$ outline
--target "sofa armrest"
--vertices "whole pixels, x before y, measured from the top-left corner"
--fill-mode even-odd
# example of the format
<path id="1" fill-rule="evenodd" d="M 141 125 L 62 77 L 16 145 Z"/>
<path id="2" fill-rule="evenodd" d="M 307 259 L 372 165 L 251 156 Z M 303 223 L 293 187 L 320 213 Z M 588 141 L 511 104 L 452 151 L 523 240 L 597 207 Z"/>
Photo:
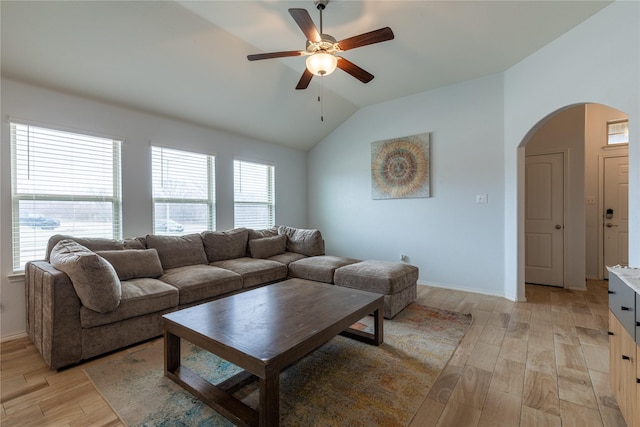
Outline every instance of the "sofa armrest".
<path id="1" fill-rule="evenodd" d="M 27 311 L 27 334 L 52 370 L 77 363 L 81 360 L 82 352 L 82 346 L 80 316 L 81 303 L 68 276 L 45 261 L 33 261 L 27 263 L 25 267 L 25 287 Z"/>

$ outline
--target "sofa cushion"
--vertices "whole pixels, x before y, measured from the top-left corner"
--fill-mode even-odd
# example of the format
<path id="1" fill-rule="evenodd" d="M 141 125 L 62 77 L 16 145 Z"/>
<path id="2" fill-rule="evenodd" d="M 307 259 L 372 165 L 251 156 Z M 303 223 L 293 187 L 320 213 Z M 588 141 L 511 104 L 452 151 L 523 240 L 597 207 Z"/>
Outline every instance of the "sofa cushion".
<path id="1" fill-rule="evenodd" d="M 286 247 L 287 237 L 283 235 L 276 236 L 250 240 L 249 243 L 249 251 L 252 258 L 260 258 L 262 259 L 271 257 L 285 252 Z"/>
<path id="2" fill-rule="evenodd" d="M 298 260 L 289 264 L 289 277 L 298 278 L 327 283 L 334 283 L 334 273 L 337 268 L 356 263 L 361 260 L 351 258 L 332 256 L 315 256 Z"/>
<path id="3" fill-rule="evenodd" d="M 159 280 L 150 278 L 138 278 L 121 282 L 122 288 L 122 294 L 120 304 L 115 310 L 107 313 L 99 313 L 82 307 L 80 313 L 80 320 L 83 328 L 89 328 L 113 323 L 127 319 L 176 307 L 179 302 L 179 293 L 177 288 Z"/>
<path id="4" fill-rule="evenodd" d="M 210 264 L 212 265 L 235 272 L 242 276 L 243 284 L 243 288 L 247 288 L 255 286 L 274 282 L 286 278 L 288 269 L 286 265 L 274 261 L 262 259 L 257 259 L 246 257 L 230 260 L 220 261 Z"/>
<path id="5" fill-rule="evenodd" d="M 278 233 L 278 228 L 276 227 L 271 227 L 273 228 L 254 230 L 256 229 L 248 229 L 248 239 L 250 240 L 276 236 L 280 233 Z"/>
<path id="6" fill-rule="evenodd" d="M 112 265 L 103 258 L 92 251 L 72 240 L 60 240 L 51 251 L 50 260 L 52 265 L 68 275 L 80 300 L 85 307 L 100 313 L 111 311 L 118 307 L 121 297 L 121 285 L 116 272 Z"/>
<path id="7" fill-rule="evenodd" d="M 249 232 L 245 227 L 226 231 L 206 231 L 202 233 L 202 237 L 208 262 L 212 262 L 243 257 L 245 256 Z"/>
<path id="8" fill-rule="evenodd" d="M 137 278 L 159 278 L 163 273 L 163 269 L 156 249 L 144 249 L 142 250 L 130 249 L 128 250 L 120 250 L 96 251 L 96 253 L 106 259 L 114 268 L 120 280 L 124 281 Z"/>
<path id="9" fill-rule="evenodd" d="M 145 249 L 144 239 L 134 238 L 118 240 L 103 238 L 93 238 L 89 237 L 85 238 L 57 234 L 50 237 L 48 241 L 45 256 L 45 261 L 50 261 L 50 253 L 54 246 L 61 240 L 72 240 L 93 251 L 112 250 L 135 249 Z"/>
<path id="10" fill-rule="evenodd" d="M 164 275 L 159 279 L 174 286 L 179 289 L 180 300 L 179 304 L 186 304 L 198 301 L 202 301 L 213 297 L 231 292 L 242 288 L 242 276 L 231 271 L 208 265 L 192 265 L 175 268 L 165 271 Z"/>
<path id="11" fill-rule="evenodd" d="M 309 256 L 316 256 L 324 254 L 324 242 L 319 230 L 311 229 L 302 229 L 284 226 L 281 226 L 277 229 L 279 234 L 287 236 L 287 251 L 299 253 Z"/>
<path id="12" fill-rule="evenodd" d="M 385 294 L 394 294 L 416 283 L 419 275 L 419 271 L 417 267 L 407 264 L 396 262 L 368 260 L 338 268 L 335 272 L 334 277 L 334 281 L 336 285 L 378 293 Z"/>
<path id="13" fill-rule="evenodd" d="M 291 265 L 289 264 L 300 259 L 307 258 L 305 255 L 293 252 L 289 252 L 285 251 L 286 252 L 266 258 L 269 260 L 275 261 L 287 265 Z"/>
<path id="14" fill-rule="evenodd" d="M 203 264 L 207 264 L 207 259 L 201 235 L 195 233 L 179 236 L 147 235 L 146 238 L 147 247 L 156 249 L 158 253 L 163 269 L 166 270 L 190 265 Z"/>

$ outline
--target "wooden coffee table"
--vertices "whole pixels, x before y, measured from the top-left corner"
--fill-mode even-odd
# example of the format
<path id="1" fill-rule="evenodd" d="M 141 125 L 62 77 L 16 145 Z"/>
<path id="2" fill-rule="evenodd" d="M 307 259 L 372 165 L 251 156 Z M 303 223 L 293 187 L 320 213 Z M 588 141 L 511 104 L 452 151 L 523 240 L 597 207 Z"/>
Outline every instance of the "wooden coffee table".
<path id="1" fill-rule="evenodd" d="M 165 375 L 177 383 L 237 425 L 246 426 L 277 426 L 279 422 L 279 375 L 282 370 L 339 334 L 379 346 L 383 341 L 383 295 L 298 279 L 291 279 L 164 315 L 163 322 L 165 345 Z M 217 385 L 210 383 L 180 364 L 180 337 L 244 369 L 244 371 Z M 259 407 L 256 411 L 231 395 L 232 393 L 258 378 L 259 384 Z M 351 325 L 372 312 L 375 318 L 373 334 L 351 329 Z"/>

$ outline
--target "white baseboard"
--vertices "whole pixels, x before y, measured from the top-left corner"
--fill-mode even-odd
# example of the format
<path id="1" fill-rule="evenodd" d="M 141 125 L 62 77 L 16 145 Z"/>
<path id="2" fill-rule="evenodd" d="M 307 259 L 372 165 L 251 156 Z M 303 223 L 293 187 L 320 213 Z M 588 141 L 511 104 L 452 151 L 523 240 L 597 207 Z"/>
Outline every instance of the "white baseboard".
<path id="1" fill-rule="evenodd" d="M 9 335 L 2 337 L 0 337 L 0 344 L 22 338 L 26 338 L 27 336 L 26 331 Z"/>
<path id="2" fill-rule="evenodd" d="M 507 299 L 512 301 L 516 301 L 502 293 L 488 291 L 475 288 L 470 288 L 462 286 L 432 282 L 426 282 L 418 281 L 418 284 L 433 287 L 454 290 L 472 293 L 478 294 L 498 297 Z"/>

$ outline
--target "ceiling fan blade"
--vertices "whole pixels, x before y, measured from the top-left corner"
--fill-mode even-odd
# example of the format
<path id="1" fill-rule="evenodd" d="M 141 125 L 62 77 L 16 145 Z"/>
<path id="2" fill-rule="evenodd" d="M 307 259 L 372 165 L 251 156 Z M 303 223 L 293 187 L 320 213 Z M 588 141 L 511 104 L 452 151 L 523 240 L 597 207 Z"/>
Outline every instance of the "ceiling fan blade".
<path id="1" fill-rule="evenodd" d="M 338 42 L 340 49 L 344 51 L 368 45 L 386 41 L 394 39 L 394 34 L 390 27 L 386 27 L 342 40 Z"/>
<path id="2" fill-rule="evenodd" d="M 305 68 L 304 72 L 298 83 L 296 87 L 296 90 L 306 89 L 309 85 L 313 75 L 309 70 Z"/>
<path id="3" fill-rule="evenodd" d="M 359 80 L 364 83 L 370 82 L 374 77 L 373 75 L 353 63 L 342 57 L 338 57 L 337 67 L 341 69 Z"/>
<path id="4" fill-rule="evenodd" d="M 294 8 L 289 9 L 289 13 L 305 35 L 308 41 L 315 42 L 321 42 L 321 37 L 311 17 L 306 9 Z"/>
<path id="5" fill-rule="evenodd" d="M 247 56 L 247 60 L 251 61 L 276 58 L 284 57 L 301 56 L 306 54 L 302 51 L 282 51 L 280 52 L 276 52 L 257 54 L 252 54 Z"/>

